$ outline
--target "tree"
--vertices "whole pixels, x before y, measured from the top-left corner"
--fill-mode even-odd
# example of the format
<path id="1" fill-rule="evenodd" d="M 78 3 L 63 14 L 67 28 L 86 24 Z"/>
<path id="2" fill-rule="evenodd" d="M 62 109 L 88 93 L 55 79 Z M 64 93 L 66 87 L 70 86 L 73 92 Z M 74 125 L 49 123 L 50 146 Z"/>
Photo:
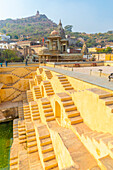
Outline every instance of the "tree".
<path id="1" fill-rule="evenodd" d="M 67 25 L 64 27 L 65 31 L 69 32 L 73 32 L 72 31 L 73 26 L 71 25 Z"/>
<path id="2" fill-rule="evenodd" d="M 1 29 L 1 32 L 5 34 L 6 32 L 6 30 L 5 29 Z"/>

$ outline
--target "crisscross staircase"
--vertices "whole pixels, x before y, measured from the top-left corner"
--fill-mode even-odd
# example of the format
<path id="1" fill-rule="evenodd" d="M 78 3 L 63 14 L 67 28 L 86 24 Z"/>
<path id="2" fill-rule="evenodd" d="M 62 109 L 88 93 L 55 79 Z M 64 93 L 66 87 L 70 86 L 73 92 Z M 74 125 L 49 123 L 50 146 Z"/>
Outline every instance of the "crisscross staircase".
<path id="1" fill-rule="evenodd" d="M 18 130 L 19 138 L 19 142 L 20 144 L 25 143 L 26 143 L 26 134 L 25 121 L 23 119 L 22 121 L 18 121 Z"/>
<path id="2" fill-rule="evenodd" d="M 40 84 L 42 80 L 42 76 L 40 75 L 36 75 L 35 78 L 35 83 L 36 85 L 40 85 Z"/>
<path id="3" fill-rule="evenodd" d="M 41 106 L 40 113 L 41 111 L 41 116 L 40 114 L 42 122 L 46 122 L 44 123 L 49 122 L 55 120 L 55 118 L 53 110 L 50 102 L 48 98 L 44 98 L 40 99 Z"/>
<path id="4" fill-rule="evenodd" d="M 34 101 L 33 94 L 31 90 L 27 90 L 27 98 L 28 102 Z"/>
<path id="5" fill-rule="evenodd" d="M 44 170 L 53 169 L 55 168 L 55 170 L 56 170 L 57 167 L 58 170 L 58 165 L 55 155 L 53 147 L 52 142 L 49 131 L 46 125 L 42 124 L 41 126 L 35 126 L 36 137 L 38 146 L 39 154 L 42 165 Z"/>
<path id="6" fill-rule="evenodd" d="M 23 109 L 23 105 L 19 106 L 18 109 L 19 119 L 24 119 Z"/>
<path id="7" fill-rule="evenodd" d="M 72 97 L 70 96 L 66 93 L 57 93 L 57 94 L 59 97 L 61 101 L 62 105 L 64 109 L 64 111 L 66 114 L 70 124 L 72 125 L 83 122 L 83 119 L 80 115 L 80 113 L 77 109 L 77 108 L 72 100 Z"/>
<path id="8" fill-rule="evenodd" d="M 15 119 L 13 122 L 13 138 L 18 138 L 18 123 L 19 119 Z"/>
<path id="9" fill-rule="evenodd" d="M 35 83 L 34 79 L 29 79 L 29 83 L 30 89 L 31 91 L 34 85 L 35 87 Z"/>
<path id="10" fill-rule="evenodd" d="M 40 87 L 38 86 L 34 86 L 33 89 L 33 94 L 34 100 L 36 100 L 42 97 L 41 94 Z"/>
<path id="11" fill-rule="evenodd" d="M 10 157 L 10 170 L 17 170 L 18 168 L 18 147 L 19 143 L 18 142 L 18 138 L 14 138 L 13 143 L 11 148 Z"/>
<path id="12" fill-rule="evenodd" d="M 51 84 L 49 81 L 43 81 L 43 85 L 46 93 L 46 96 L 50 96 L 55 94 Z"/>
<path id="13" fill-rule="evenodd" d="M 65 90 L 70 92 L 74 92 L 75 90 L 74 89 L 68 80 L 66 76 L 62 75 L 57 75 L 58 78 L 60 82 L 64 89 Z"/>
<path id="14" fill-rule="evenodd" d="M 47 79 L 51 79 L 53 76 L 50 70 L 45 70 L 45 75 Z"/>
<path id="15" fill-rule="evenodd" d="M 31 113 L 31 117 L 32 121 L 38 121 L 39 120 L 40 122 L 40 117 L 39 110 L 37 102 L 33 101 L 35 102 L 30 102 L 29 104 Z"/>
<path id="16" fill-rule="evenodd" d="M 27 142 L 27 151 L 29 154 L 32 153 L 39 151 L 38 150 L 36 138 L 34 126 L 33 122 L 26 122 L 26 128 Z"/>
<path id="17" fill-rule="evenodd" d="M 24 111 L 24 118 L 26 122 L 31 121 L 31 117 L 30 108 L 28 103 L 27 103 L 23 105 Z"/>

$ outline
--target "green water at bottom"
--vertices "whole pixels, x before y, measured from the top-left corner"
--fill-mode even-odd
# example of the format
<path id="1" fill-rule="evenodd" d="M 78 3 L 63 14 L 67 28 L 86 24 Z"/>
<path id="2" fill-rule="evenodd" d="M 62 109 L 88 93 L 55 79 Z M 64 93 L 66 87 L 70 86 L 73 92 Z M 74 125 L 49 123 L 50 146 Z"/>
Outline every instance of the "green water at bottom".
<path id="1" fill-rule="evenodd" d="M 10 168 L 9 164 L 10 160 L 10 149 L 12 144 L 13 138 L 13 121 L 9 122 L 3 123 L 0 124 L 0 170 L 9 170 Z"/>

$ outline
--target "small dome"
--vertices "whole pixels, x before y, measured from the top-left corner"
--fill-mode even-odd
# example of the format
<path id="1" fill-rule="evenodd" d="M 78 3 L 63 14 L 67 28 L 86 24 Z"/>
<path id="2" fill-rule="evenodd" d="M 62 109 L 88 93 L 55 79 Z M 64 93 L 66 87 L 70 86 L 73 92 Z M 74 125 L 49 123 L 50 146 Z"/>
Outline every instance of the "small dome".
<path id="1" fill-rule="evenodd" d="M 58 31 L 54 30 L 55 31 L 52 31 L 50 35 L 58 35 L 59 34 Z"/>

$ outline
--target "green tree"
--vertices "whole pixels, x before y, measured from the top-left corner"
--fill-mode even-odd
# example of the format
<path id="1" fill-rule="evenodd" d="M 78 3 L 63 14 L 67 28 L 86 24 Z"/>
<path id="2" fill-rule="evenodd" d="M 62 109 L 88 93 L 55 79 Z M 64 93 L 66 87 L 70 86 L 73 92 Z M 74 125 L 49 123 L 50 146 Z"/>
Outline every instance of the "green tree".
<path id="1" fill-rule="evenodd" d="M 73 26 L 71 25 L 67 25 L 64 27 L 65 31 L 69 32 L 73 32 L 72 31 Z"/>

